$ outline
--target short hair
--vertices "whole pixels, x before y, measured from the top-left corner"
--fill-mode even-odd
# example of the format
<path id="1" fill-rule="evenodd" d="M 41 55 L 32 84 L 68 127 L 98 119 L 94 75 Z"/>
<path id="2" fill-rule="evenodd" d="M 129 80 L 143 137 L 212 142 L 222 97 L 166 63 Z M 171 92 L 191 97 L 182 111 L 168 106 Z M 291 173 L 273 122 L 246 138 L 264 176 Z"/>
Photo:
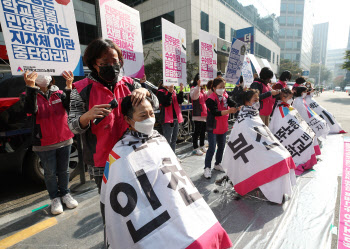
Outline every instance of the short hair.
<path id="1" fill-rule="evenodd" d="M 213 81 L 214 80 L 209 80 L 207 84 L 207 89 L 209 89 L 207 90 L 212 89 Z"/>
<path id="2" fill-rule="evenodd" d="M 299 77 L 296 79 L 296 83 L 298 84 L 302 84 L 306 82 L 306 81 L 303 77 Z"/>
<path id="3" fill-rule="evenodd" d="M 225 80 L 222 78 L 218 77 L 213 80 L 213 84 L 211 89 L 214 91 L 214 86 L 216 88 L 219 84 L 224 83 L 225 83 Z"/>
<path id="4" fill-rule="evenodd" d="M 217 72 L 217 76 L 219 76 L 223 74 L 221 73 L 223 72 L 219 71 Z"/>
<path id="5" fill-rule="evenodd" d="M 296 87 L 295 90 L 295 95 L 294 93 L 295 97 L 299 97 L 303 95 L 301 94 L 305 91 L 307 91 L 307 88 L 303 86 L 299 86 L 301 87 Z"/>
<path id="6" fill-rule="evenodd" d="M 273 78 L 273 74 L 274 75 L 272 70 L 270 68 L 266 67 L 265 67 L 261 69 L 260 74 L 260 79 L 265 80 Z"/>
<path id="7" fill-rule="evenodd" d="M 94 66 L 96 63 L 96 59 L 97 59 L 101 58 L 102 54 L 109 48 L 115 49 L 118 55 L 119 60 L 120 64 L 120 67 L 123 67 L 124 63 L 124 61 L 121 49 L 111 40 L 108 39 L 98 38 L 89 43 L 89 44 L 85 50 L 83 58 L 84 63 L 86 64 L 91 71 L 96 72 L 96 68 L 95 70 Z"/>
<path id="8" fill-rule="evenodd" d="M 250 102 L 253 97 L 255 94 L 259 94 L 259 91 L 256 89 L 249 89 L 247 90 L 242 93 L 242 97 L 241 97 L 243 104 L 242 102 L 243 106 L 246 102 Z"/>
<path id="9" fill-rule="evenodd" d="M 283 71 L 279 78 L 279 80 L 284 81 L 290 80 L 292 77 L 292 75 L 290 71 Z"/>
<path id="10" fill-rule="evenodd" d="M 200 78 L 199 73 L 197 73 L 194 78 L 193 81 L 192 85 L 193 87 L 197 86 L 197 83 Z"/>
<path id="11" fill-rule="evenodd" d="M 133 114 L 135 110 L 131 100 L 131 95 L 124 97 L 121 104 L 121 111 L 123 116 L 128 116 L 126 117 L 132 118 Z M 149 97 L 146 97 L 145 100 L 149 101 L 150 105 L 151 103 L 152 108 L 154 108 L 154 104 L 153 100 Z"/>

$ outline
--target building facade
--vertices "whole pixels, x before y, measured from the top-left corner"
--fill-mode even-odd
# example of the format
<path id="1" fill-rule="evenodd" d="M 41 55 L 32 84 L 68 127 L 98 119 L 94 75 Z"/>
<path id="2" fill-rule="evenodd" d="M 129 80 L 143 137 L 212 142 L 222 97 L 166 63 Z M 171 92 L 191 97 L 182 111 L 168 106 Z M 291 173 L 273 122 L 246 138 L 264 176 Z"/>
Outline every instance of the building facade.
<path id="1" fill-rule="evenodd" d="M 341 67 L 345 61 L 345 59 L 344 58 L 346 49 L 345 48 L 343 49 L 336 49 L 328 50 L 327 53 L 326 67 L 333 72 L 333 76 L 334 78 L 338 76 L 346 76 L 347 71 L 341 68 Z"/>
<path id="2" fill-rule="evenodd" d="M 313 39 L 312 62 L 313 63 L 318 64 L 321 62 L 322 65 L 326 65 L 327 50 L 328 40 L 328 33 L 329 23 L 327 22 L 328 23 L 314 24 Z"/>
<path id="3" fill-rule="evenodd" d="M 313 34 L 313 15 L 312 0 L 281 0 L 280 15 L 279 19 L 280 31 L 279 44 L 281 48 L 281 59 L 287 59 L 298 63 L 303 70 L 309 71 L 311 66 Z"/>

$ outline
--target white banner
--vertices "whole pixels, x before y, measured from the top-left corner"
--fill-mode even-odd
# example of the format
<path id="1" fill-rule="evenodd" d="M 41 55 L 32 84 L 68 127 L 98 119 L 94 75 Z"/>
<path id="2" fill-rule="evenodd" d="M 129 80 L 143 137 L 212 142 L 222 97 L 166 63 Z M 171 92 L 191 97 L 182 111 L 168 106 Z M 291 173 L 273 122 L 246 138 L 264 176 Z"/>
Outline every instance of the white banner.
<path id="1" fill-rule="evenodd" d="M 315 133 L 312 130 L 302 118 L 295 108 L 289 106 L 289 107 L 285 105 L 279 100 L 273 113 L 269 127 L 271 131 L 274 135 L 285 147 L 289 151 L 292 156 L 295 163 L 297 167 L 296 174 L 299 175 L 304 171 L 313 167 L 317 162 L 314 146 L 314 139 L 316 139 Z"/>
<path id="2" fill-rule="evenodd" d="M 144 61 L 141 28 L 139 11 L 124 4 L 118 1 L 104 0 L 99 0 L 100 6 L 101 27 L 103 38 L 113 40 L 122 51 L 124 60 L 124 71 L 123 75 L 131 77 L 140 78 L 144 77 Z"/>
<path id="3" fill-rule="evenodd" d="M 182 82 L 186 87 L 187 83 L 186 58 L 186 30 L 162 18 L 162 44 L 163 66 L 163 81 L 164 85 L 180 85 Z"/>
<path id="4" fill-rule="evenodd" d="M 207 84 L 209 80 L 213 80 L 217 75 L 217 38 L 216 36 L 202 30 L 200 30 L 199 33 L 199 55 L 200 73 L 201 85 L 205 85 Z"/>
<path id="5" fill-rule="evenodd" d="M 228 60 L 228 65 L 227 63 L 225 78 L 227 83 L 231 83 L 236 84 L 240 77 L 244 58 L 246 53 L 246 44 L 243 42 L 235 38 L 234 37 L 231 45 L 230 54 Z"/>
<path id="6" fill-rule="evenodd" d="M 261 67 L 256 58 L 253 54 L 248 54 L 249 58 L 250 58 L 251 62 L 252 63 L 254 67 L 256 72 L 257 72 L 258 75 L 260 75 Z"/>
<path id="7" fill-rule="evenodd" d="M 131 132 L 126 133 L 122 139 L 115 145 L 109 156 L 104 173 L 101 192 L 101 202 L 105 204 L 106 229 L 107 243 L 114 249 L 134 249 L 138 248 L 147 249 L 214 248 L 210 245 L 218 245 L 215 248 L 228 248 L 232 245 L 227 234 L 218 221 L 210 208 L 179 163 L 175 154 L 163 136 L 155 130 L 151 138 L 139 137 Z"/>
<path id="8" fill-rule="evenodd" d="M 75 76 L 82 76 L 84 75 L 81 57 L 80 45 L 77 30 L 73 2 L 69 0 L 22 1 L 16 0 L 1 0 L 0 9 L 0 20 L 11 67 L 11 71 L 13 75 L 22 75 L 26 70 L 35 71 L 42 75 L 61 75 L 64 70 L 69 70 L 74 71 Z"/>
<path id="9" fill-rule="evenodd" d="M 264 66 L 269 68 L 273 71 L 271 66 L 267 59 L 261 58 L 263 59 L 261 59 L 264 65 Z M 276 80 L 275 71 L 273 77 L 271 80 L 272 83 L 277 83 L 277 78 Z"/>
<path id="10" fill-rule="evenodd" d="M 254 76 L 252 70 L 251 61 L 248 55 L 245 55 L 244 62 L 243 60 L 242 74 L 244 83 L 244 87 L 250 88 L 250 86 L 253 82 L 254 80 Z"/>
<path id="11" fill-rule="evenodd" d="M 327 134 L 328 134 L 330 129 L 325 120 L 324 120 L 311 109 L 308 105 L 305 99 L 301 97 L 298 97 L 294 99 L 293 106 L 299 113 L 301 116 L 307 123 L 314 132 L 315 133 L 317 137 L 322 137 L 326 138 Z"/>
<path id="12" fill-rule="evenodd" d="M 248 106 L 244 106 L 239 113 L 236 121 L 232 130 L 227 144 L 225 149 L 222 166 L 234 185 L 235 191 L 241 195 L 244 195 L 253 190 L 259 187 L 267 199 L 273 202 L 281 203 L 283 198 L 283 194 L 291 194 L 291 186 L 295 181 L 295 177 L 294 173 L 295 165 L 291 156 L 287 149 L 277 140 L 266 125 L 264 125 L 259 115 L 259 111 Z"/>
<path id="13" fill-rule="evenodd" d="M 310 96 L 312 95 L 307 95 L 306 98 L 305 97 L 307 103 L 313 111 L 314 111 L 322 118 L 326 121 L 330 129 L 330 132 L 328 133 L 332 134 L 345 133 L 345 132 L 340 125 L 336 120 L 333 115 L 320 105 L 317 103 L 315 99 Z"/>

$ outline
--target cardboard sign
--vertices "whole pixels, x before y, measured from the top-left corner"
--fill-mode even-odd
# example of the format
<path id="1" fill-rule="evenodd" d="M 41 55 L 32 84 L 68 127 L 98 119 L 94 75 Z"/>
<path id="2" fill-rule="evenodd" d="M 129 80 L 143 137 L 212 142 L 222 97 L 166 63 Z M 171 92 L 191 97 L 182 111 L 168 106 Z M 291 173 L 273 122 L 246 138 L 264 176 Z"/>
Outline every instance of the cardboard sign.
<path id="1" fill-rule="evenodd" d="M 242 73 L 244 83 L 244 87 L 245 87 L 249 88 L 250 86 L 254 81 L 254 74 L 253 76 L 251 61 L 248 55 L 248 53 L 245 57 L 243 62 Z"/>
<path id="2" fill-rule="evenodd" d="M 100 0 L 100 13 L 102 34 L 103 38 L 109 39 L 114 41 L 122 51 L 124 60 L 124 75 L 130 77 L 141 78 L 145 75 L 144 68 L 144 61 L 141 28 L 139 11 L 136 10 L 118 1 L 104 0 Z"/>
<path id="3" fill-rule="evenodd" d="M 81 58 L 81 54 L 73 4 L 71 0 L 61 1 L 47 0 L 43 1 L 27 0 L 29 1 L 9 0 L 1 0 L 0 9 L 0 19 L 11 68 L 12 75 L 21 75 L 26 71 L 35 71 L 42 75 L 61 75 L 64 70 L 72 70 L 75 76 L 84 76 Z"/>
<path id="4" fill-rule="evenodd" d="M 230 53 L 226 70 L 225 78 L 227 83 L 231 83 L 236 84 L 236 83 L 239 79 L 241 75 L 241 73 L 242 67 L 246 52 L 246 47 L 245 43 L 235 38 L 234 37 L 231 46 Z"/>
<path id="5" fill-rule="evenodd" d="M 186 30 L 162 18 L 162 43 L 163 65 L 163 85 L 180 85 L 180 83 L 187 85 L 186 57 Z"/>
<path id="6" fill-rule="evenodd" d="M 201 85 L 205 85 L 207 84 L 209 80 L 213 80 L 216 77 L 217 73 L 217 38 L 216 36 L 202 30 L 200 30 L 199 33 L 199 55 L 200 73 Z"/>

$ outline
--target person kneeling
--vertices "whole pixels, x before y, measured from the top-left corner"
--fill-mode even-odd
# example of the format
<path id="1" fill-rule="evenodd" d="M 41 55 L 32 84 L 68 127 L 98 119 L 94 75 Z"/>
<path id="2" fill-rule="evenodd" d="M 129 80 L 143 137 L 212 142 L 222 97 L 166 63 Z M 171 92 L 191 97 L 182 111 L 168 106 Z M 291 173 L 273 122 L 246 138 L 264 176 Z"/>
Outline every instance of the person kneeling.
<path id="1" fill-rule="evenodd" d="M 152 249 L 201 248 L 215 249 L 228 248 L 233 246 L 228 236 L 205 201 L 179 163 L 174 152 L 165 138 L 153 129 L 155 119 L 151 100 L 147 97 L 137 106 L 133 106 L 130 96 L 124 98 L 121 104 L 121 110 L 125 120 L 130 127 L 110 152 L 106 165 L 101 190 L 101 205 L 105 215 L 106 247 L 111 248 L 148 248 Z"/>

